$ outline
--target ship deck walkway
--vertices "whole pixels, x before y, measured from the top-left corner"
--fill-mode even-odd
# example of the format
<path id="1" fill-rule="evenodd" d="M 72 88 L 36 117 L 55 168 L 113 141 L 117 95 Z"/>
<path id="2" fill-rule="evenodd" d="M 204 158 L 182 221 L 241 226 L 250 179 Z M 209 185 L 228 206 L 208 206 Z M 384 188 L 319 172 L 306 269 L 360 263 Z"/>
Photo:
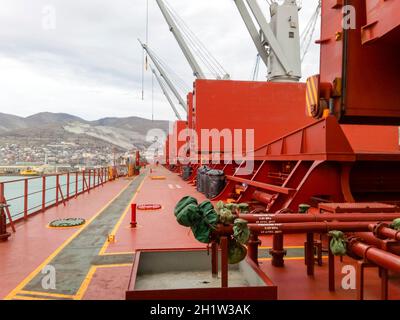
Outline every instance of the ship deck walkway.
<path id="1" fill-rule="evenodd" d="M 8 242 L 0 243 L 0 297 L 8 299 L 124 299 L 129 280 L 134 254 L 137 249 L 175 249 L 202 248 L 206 246 L 195 240 L 189 229 L 177 224 L 173 212 L 174 206 L 183 196 L 191 195 L 197 198 L 199 202 L 205 200 L 205 196 L 197 192 L 194 186 L 185 182 L 176 174 L 169 171 L 162 167 L 152 167 L 152 173 L 147 170 L 132 180 L 120 179 L 68 203 L 66 207 L 61 206 L 30 218 L 27 222 L 21 222 L 17 227 L 17 233 L 12 236 Z M 314 277 L 307 277 L 304 262 L 304 235 L 288 235 L 285 239 L 285 247 L 288 251 L 284 268 L 276 268 L 271 266 L 268 250 L 272 241 L 271 237 L 263 237 L 259 255 L 260 268 L 278 285 L 278 299 L 356 299 L 356 290 L 346 290 L 341 288 L 343 266 L 354 265 L 355 261 L 345 258 L 342 262 L 336 258 L 337 291 L 333 293 L 328 291 L 328 271 L 326 258 L 322 267 L 316 266 Z M 87 223 L 78 229 L 49 229 L 47 226 L 50 221 L 63 217 L 81 217 L 87 219 Z M 376 269 L 367 269 L 366 299 L 380 299 L 379 279 Z M 139 204 L 161 204 L 161 210 L 137 212 L 137 228 L 130 228 L 130 206 L 132 202 Z M 391 274 L 390 299 L 400 299 L 400 278 Z M 56 288 L 48 287 L 51 267 L 55 270 Z M 108 242 L 108 235 L 114 235 L 115 241 Z M 152 179 L 155 175 L 164 179 Z"/>

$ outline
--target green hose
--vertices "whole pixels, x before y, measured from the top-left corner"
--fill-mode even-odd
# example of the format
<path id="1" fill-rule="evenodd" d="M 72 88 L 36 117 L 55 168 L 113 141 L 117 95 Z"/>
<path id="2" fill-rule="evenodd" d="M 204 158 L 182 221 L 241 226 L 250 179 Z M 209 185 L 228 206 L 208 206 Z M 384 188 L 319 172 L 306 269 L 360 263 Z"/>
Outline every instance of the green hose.
<path id="1" fill-rule="evenodd" d="M 330 242 L 330 249 L 333 255 L 338 256 L 345 256 L 347 251 L 347 249 L 344 232 L 339 231 L 331 231 L 328 233 L 332 238 Z"/>
<path id="2" fill-rule="evenodd" d="M 395 219 L 390 226 L 393 229 L 397 231 L 400 231 L 400 218 L 396 219 Z"/>
<path id="3" fill-rule="evenodd" d="M 228 261 L 231 264 L 236 264 L 243 260 L 247 254 L 247 250 L 244 245 L 249 241 L 250 233 L 246 220 L 240 219 L 235 219 L 234 213 L 248 211 L 248 204 L 225 204 L 221 201 L 217 203 L 215 209 L 211 202 L 207 200 L 198 205 L 196 198 L 186 196 L 179 201 L 176 206 L 174 212 L 178 223 L 183 226 L 190 227 L 194 236 L 199 242 L 206 243 L 210 243 L 211 239 L 211 234 L 216 227 L 218 223 L 229 224 L 234 223 L 233 229 L 234 233 L 232 237 L 227 238 L 229 242 Z"/>
<path id="4" fill-rule="evenodd" d="M 247 244 L 248 241 L 250 237 L 250 231 L 248 227 L 248 223 L 246 220 L 240 219 L 236 219 L 234 222 L 233 230 L 234 232 L 233 237 L 241 244 Z"/>

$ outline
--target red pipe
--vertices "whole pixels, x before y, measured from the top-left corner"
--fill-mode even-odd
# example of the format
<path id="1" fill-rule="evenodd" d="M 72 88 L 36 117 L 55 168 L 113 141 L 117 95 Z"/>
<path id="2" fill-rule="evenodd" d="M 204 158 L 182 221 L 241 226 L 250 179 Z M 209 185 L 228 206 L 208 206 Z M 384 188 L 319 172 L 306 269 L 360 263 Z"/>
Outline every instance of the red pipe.
<path id="1" fill-rule="evenodd" d="M 258 191 L 259 190 L 255 191 L 254 192 L 252 196 L 253 199 L 265 204 L 269 204 L 270 203 L 273 196 L 264 192 Z"/>
<path id="2" fill-rule="evenodd" d="M 261 244 L 261 242 L 258 238 L 258 235 L 254 234 L 251 234 L 248 243 L 247 248 L 248 246 L 248 255 L 251 260 L 257 265 L 258 265 L 258 248 Z"/>
<path id="3" fill-rule="evenodd" d="M 137 207 L 136 203 L 132 203 L 131 206 L 131 224 L 130 222 L 131 228 L 135 228 L 137 226 L 136 215 L 136 207 Z"/>
<path id="4" fill-rule="evenodd" d="M 354 236 L 361 239 L 362 241 L 374 246 L 380 249 L 393 253 L 397 255 L 400 255 L 400 247 L 396 246 L 391 246 L 388 242 L 387 240 L 383 240 L 378 238 L 371 232 L 359 232 L 354 234 Z"/>
<path id="5" fill-rule="evenodd" d="M 250 231 L 259 235 L 264 234 L 290 234 L 313 233 L 327 233 L 333 230 L 339 230 L 345 232 L 364 232 L 369 230 L 369 226 L 371 223 L 371 221 L 367 222 L 304 222 L 300 223 L 260 224 L 248 224 Z M 231 235 L 233 232 L 233 225 L 225 226 L 220 223 L 215 231 L 216 234 L 223 235 Z"/>
<path id="6" fill-rule="evenodd" d="M 371 222 L 304 222 L 302 223 L 271 224 L 250 224 L 248 225 L 251 231 L 260 234 L 272 234 L 281 233 L 286 234 L 309 233 L 327 233 L 332 230 L 338 230 L 346 232 L 368 231 L 368 227 Z"/>
<path id="7" fill-rule="evenodd" d="M 272 257 L 272 265 L 276 267 L 283 267 L 284 265 L 284 256 L 285 256 L 287 252 L 284 248 L 284 237 L 282 233 L 276 233 L 278 234 L 274 234 L 273 239 L 272 249 L 269 250 L 269 252 Z"/>
<path id="8" fill-rule="evenodd" d="M 376 237 L 381 238 L 387 238 L 395 240 L 400 241 L 400 231 L 395 230 L 390 228 L 388 224 L 383 223 L 379 223 L 377 224 L 372 224 L 369 226 L 369 230 L 373 232 Z"/>
<path id="9" fill-rule="evenodd" d="M 392 253 L 388 252 L 382 250 L 367 244 L 361 242 L 355 238 L 351 238 L 353 239 L 349 239 L 348 250 L 354 254 L 383 268 L 397 273 L 400 272 L 400 257 Z"/>
<path id="10" fill-rule="evenodd" d="M 368 213 L 351 213 L 333 214 L 309 213 L 305 214 L 301 214 L 295 213 L 297 214 L 239 214 L 238 217 L 247 221 L 250 223 L 255 223 L 259 224 L 264 223 L 268 224 L 277 223 L 313 222 L 335 221 L 344 222 L 353 222 L 360 221 L 358 222 L 375 221 L 391 221 L 395 219 L 400 218 L 400 213 L 381 213 L 377 214 L 377 213 L 372 214 Z"/>

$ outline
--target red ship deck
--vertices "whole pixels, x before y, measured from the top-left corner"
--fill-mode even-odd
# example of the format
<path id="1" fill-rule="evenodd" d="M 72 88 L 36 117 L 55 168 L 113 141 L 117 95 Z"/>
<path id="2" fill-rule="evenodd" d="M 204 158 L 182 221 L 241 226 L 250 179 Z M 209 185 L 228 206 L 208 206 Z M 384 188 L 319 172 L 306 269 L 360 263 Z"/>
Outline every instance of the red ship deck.
<path id="1" fill-rule="evenodd" d="M 140 249 L 160 249 L 201 248 L 205 246 L 196 241 L 189 229 L 177 225 L 173 212 L 174 206 L 183 196 L 191 195 L 202 201 L 206 198 L 175 174 L 162 167 L 156 167 L 151 175 L 148 170 L 133 180 L 120 179 L 68 203 L 66 207 L 59 206 L 17 225 L 17 231 L 6 243 L 0 243 L 0 280 L 2 284 L 0 288 L 0 298 L 10 299 L 124 299 L 128 283 L 135 250 Z M 355 263 L 347 257 L 343 262 L 336 260 L 336 293 L 328 292 L 328 271 L 326 258 L 322 267 L 317 266 L 313 277 L 307 277 L 303 254 L 304 235 L 285 237 L 285 245 L 288 250 L 284 268 L 271 267 L 267 248 L 271 245 L 271 237 L 262 237 L 262 247 L 260 251 L 260 267 L 278 287 L 278 299 L 357 299 L 355 290 L 341 290 L 342 266 Z M 81 217 L 87 219 L 87 223 L 80 228 L 56 230 L 47 228 L 49 222 L 60 217 Z M 365 299 L 380 299 L 379 277 L 376 269 L 367 269 Z M 157 211 L 138 211 L 138 226 L 134 230 L 130 226 L 130 202 L 141 204 L 157 203 L 162 205 L 162 209 Z M 47 264 L 56 267 L 56 289 L 43 289 L 42 282 L 43 276 L 41 272 Z M 389 290 L 389 299 L 400 299 L 400 280 L 392 277 Z M 166 180 L 152 180 L 150 176 L 164 176 Z M 115 242 L 108 242 L 108 235 L 115 235 Z"/>

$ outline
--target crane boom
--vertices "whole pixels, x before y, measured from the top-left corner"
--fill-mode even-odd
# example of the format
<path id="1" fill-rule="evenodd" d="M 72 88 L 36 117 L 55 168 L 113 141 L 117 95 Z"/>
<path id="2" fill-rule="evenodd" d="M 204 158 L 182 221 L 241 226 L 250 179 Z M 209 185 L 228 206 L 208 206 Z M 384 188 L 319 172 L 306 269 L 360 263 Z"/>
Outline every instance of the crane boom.
<path id="1" fill-rule="evenodd" d="M 256 0 L 234 0 L 235 3 L 240 13 L 261 57 L 268 68 L 268 79 L 271 81 L 298 81 L 301 77 L 300 44 L 298 22 L 298 12 L 299 8 L 294 0 L 285 0 L 283 4 L 279 5 L 275 2 L 271 4 L 271 23 L 268 22 Z M 252 16 L 254 17 L 261 31 L 259 33 Z"/>
<path id="2" fill-rule="evenodd" d="M 181 117 L 176 108 L 163 82 L 161 78 L 157 73 L 152 66 L 150 66 L 151 70 L 158 82 L 163 92 L 175 114 L 178 120 L 181 120 Z"/>
<path id="3" fill-rule="evenodd" d="M 187 113 L 187 104 L 179 93 L 176 88 L 173 84 L 164 68 L 162 67 L 154 53 L 146 44 L 144 44 L 138 39 L 139 42 L 143 48 L 147 53 L 158 70 L 161 76 L 165 81 L 168 86 L 177 99 L 179 103 L 183 108 Z"/>
<path id="4" fill-rule="evenodd" d="M 255 26 L 253 22 L 250 14 L 245 5 L 244 0 L 234 0 L 235 3 L 244 22 L 252 39 L 261 58 L 265 64 L 266 65 L 268 65 L 268 55 L 265 46 L 262 44 L 260 35 L 258 30 Z"/>
<path id="5" fill-rule="evenodd" d="M 169 26 L 170 30 L 173 34 L 184 55 L 187 60 L 193 71 L 194 76 L 199 79 L 207 79 L 203 71 L 194 56 L 187 43 L 186 43 L 182 34 L 167 8 L 162 0 L 156 0 L 157 3 L 166 21 Z"/>

